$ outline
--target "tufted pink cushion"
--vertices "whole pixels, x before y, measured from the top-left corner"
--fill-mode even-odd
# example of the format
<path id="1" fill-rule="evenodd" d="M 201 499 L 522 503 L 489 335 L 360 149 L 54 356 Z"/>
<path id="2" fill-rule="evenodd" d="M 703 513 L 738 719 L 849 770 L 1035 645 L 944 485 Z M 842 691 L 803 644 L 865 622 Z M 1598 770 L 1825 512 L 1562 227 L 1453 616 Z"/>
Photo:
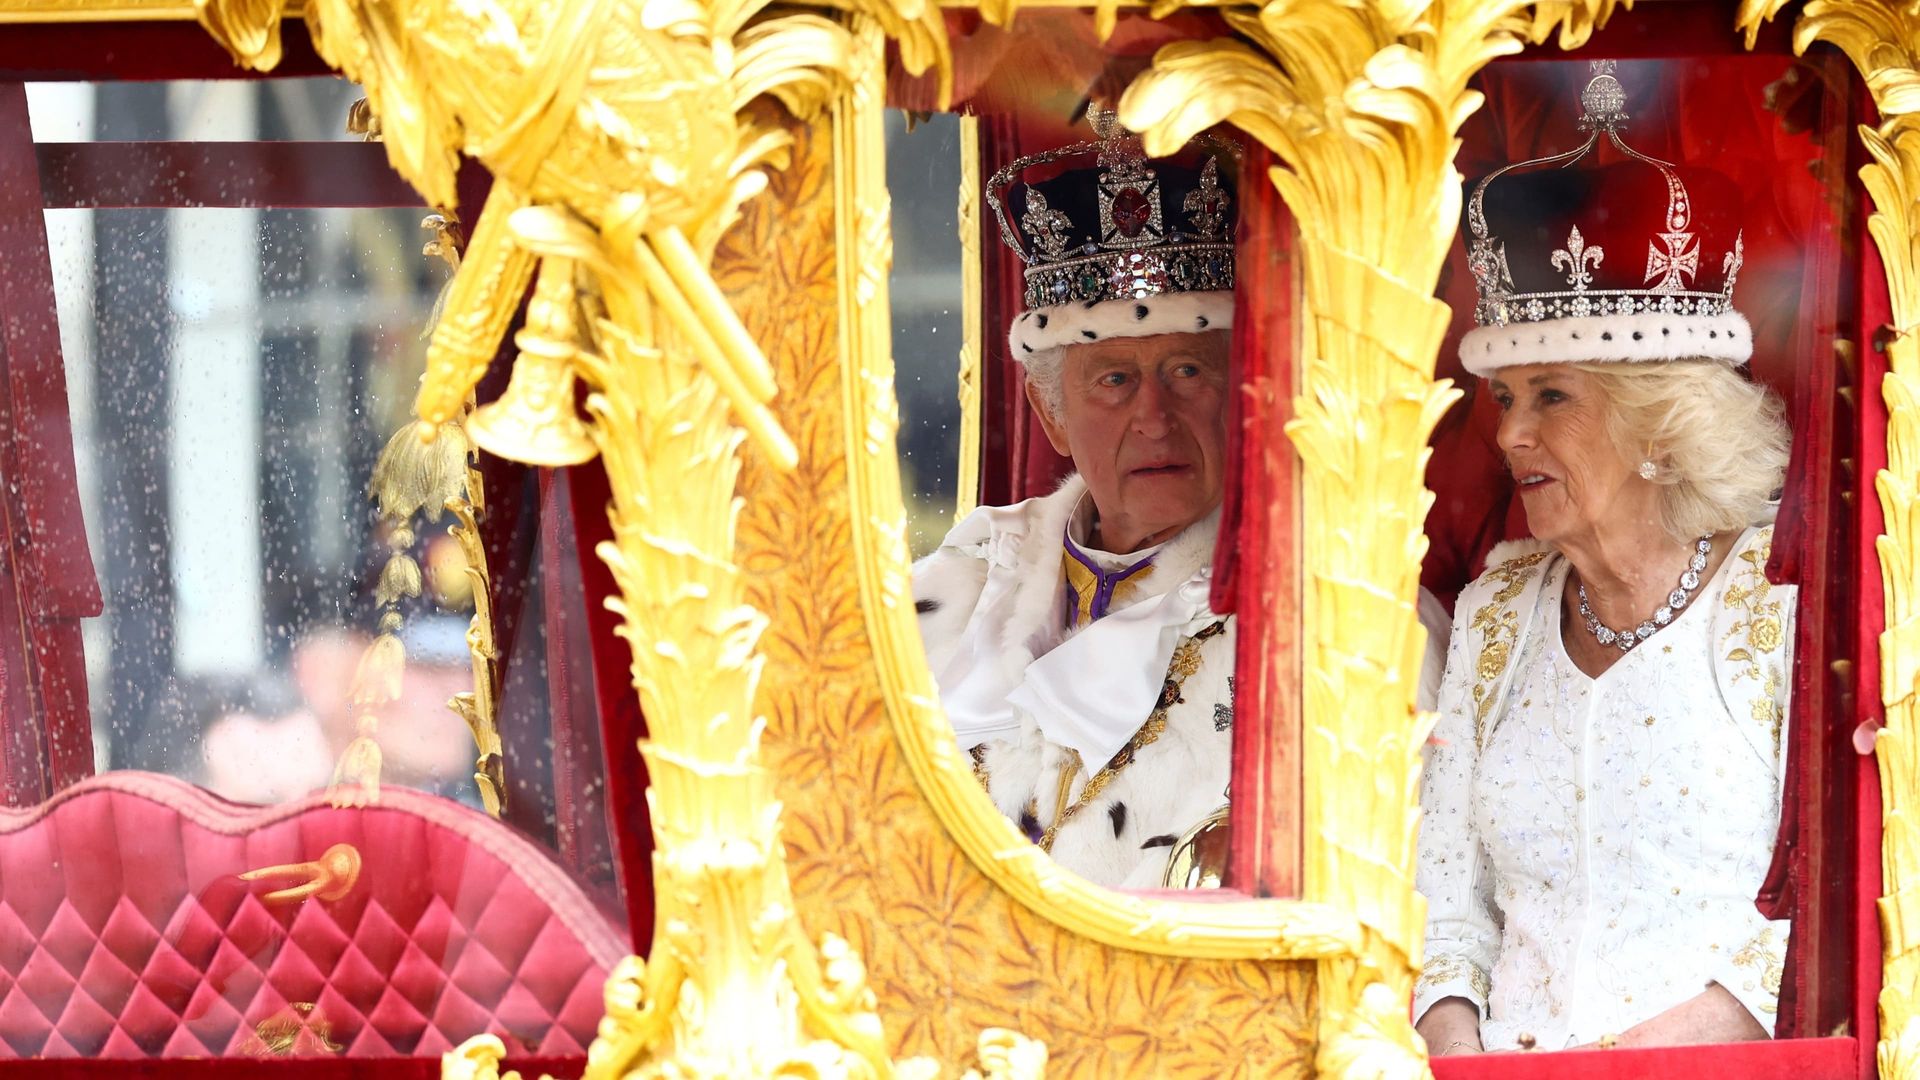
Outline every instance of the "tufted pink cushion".
<path id="1" fill-rule="evenodd" d="M 30 811 L 0 810 L 0 1057 L 191 1057 L 280 1053 L 363 1056 L 438 1055 L 476 1033 L 497 1033 L 516 1054 L 583 1055 L 602 1012 L 601 987 L 609 968 L 629 949 L 623 936 L 544 852 L 499 823 L 448 800 L 388 787 L 377 807 L 335 810 L 320 796 L 272 809 L 232 805 L 170 776 L 117 772 L 89 779 Z M 339 842 L 357 847 L 364 864 L 356 884 L 342 899 L 269 902 L 262 897 L 292 880 L 242 882 L 246 870 L 313 860 Z"/>

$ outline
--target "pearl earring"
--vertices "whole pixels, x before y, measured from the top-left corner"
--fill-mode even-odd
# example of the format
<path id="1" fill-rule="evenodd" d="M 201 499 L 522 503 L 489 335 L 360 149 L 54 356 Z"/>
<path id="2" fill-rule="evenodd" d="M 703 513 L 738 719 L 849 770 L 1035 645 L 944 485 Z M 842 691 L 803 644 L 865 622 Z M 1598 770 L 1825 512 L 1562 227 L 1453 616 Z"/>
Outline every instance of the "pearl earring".
<path id="1" fill-rule="evenodd" d="M 1642 479 L 1652 481 L 1657 474 L 1657 466 L 1650 460 L 1644 460 L 1638 467 L 1638 474 Z"/>

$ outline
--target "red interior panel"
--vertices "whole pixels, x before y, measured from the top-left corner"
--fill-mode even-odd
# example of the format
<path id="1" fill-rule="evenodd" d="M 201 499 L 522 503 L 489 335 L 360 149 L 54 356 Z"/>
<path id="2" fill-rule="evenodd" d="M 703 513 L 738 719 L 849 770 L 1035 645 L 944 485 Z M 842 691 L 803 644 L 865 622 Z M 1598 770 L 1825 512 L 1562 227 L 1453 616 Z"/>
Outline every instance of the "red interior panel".
<path id="1" fill-rule="evenodd" d="M 337 810 L 321 796 L 271 809 L 230 804 L 174 778 L 118 771 L 85 781 L 37 808 L 0 814 L 0 984 L 0 1057 L 167 1057 L 297 1054 L 363 1056 L 438 1055 L 476 1033 L 497 1033 L 515 1054 L 583 1055 L 603 1011 L 602 983 L 627 946 L 621 933 L 545 853 L 486 816 L 433 796 L 390 787 L 376 807 Z M 247 870 L 306 862 L 342 842 L 358 849 L 363 866 L 352 888 L 338 900 L 275 901 L 266 895 L 299 879 L 240 880 Z"/>

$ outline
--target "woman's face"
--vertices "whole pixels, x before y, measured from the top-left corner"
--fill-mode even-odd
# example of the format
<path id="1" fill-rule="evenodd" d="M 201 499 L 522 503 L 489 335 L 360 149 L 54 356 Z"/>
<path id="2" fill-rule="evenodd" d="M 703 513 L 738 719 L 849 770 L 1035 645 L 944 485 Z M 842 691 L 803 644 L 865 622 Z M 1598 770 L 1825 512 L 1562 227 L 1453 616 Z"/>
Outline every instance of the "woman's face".
<path id="1" fill-rule="evenodd" d="M 1504 367 L 1489 382 L 1502 415 L 1497 438 L 1519 491 L 1533 536 L 1548 543 L 1560 543 L 1644 519 L 1657 521 L 1656 486 L 1637 476 L 1637 463 L 1624 460 L 1606 431 L 1606 403 L 1591 376 L 1562 363 Z"/>

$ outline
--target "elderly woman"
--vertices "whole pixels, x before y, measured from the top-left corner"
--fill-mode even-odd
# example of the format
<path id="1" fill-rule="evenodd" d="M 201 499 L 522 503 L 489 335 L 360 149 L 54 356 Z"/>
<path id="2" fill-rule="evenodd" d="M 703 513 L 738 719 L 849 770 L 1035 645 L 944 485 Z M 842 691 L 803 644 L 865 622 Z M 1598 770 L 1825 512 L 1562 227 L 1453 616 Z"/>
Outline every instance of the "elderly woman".
<path id="1" fill-rule="evenodd" d="M 1618 139 L 1618 84 L 1603 73 L 1585 95 L 1591 131 L 1637 159 L 1604 167 L 1496 173 L 1476 187 L 1469 204 L 1470 258 L 1481 293 L 1476 328 L 1462 343 L 1462 357 L 1501 405 L 1500 441 L 1538 545 L 1492 557 L 1489 571 L 1460 595 L 1425 776 L 1418 884 L 1430 903 L 1424 970 L 1415 988 L 1415 1022 L 1433 1054 L 1758 1039 L 1771 1036 L 1789 927 L 1755 910 L 1778 830 L 1795 590 L 1767 582 L 1772 498 L 1781 484 L 1789 446 L 1779 401 L 1739 373 L 1752 348 L 1746 321 L 1730 304 L 1742 246 L 1722 180 L 1634 156 Z M 1652 244 L 1645 279 L 1632 261 Z"/>
<path id="2" fill-rule="evenodd" d="M 1159 888 L 1176 843 L 1227 801 L 1233 719 L 1234 621 L 1210 610 L 1208 596 L 1224 481 L 1233 291 L 1233 204 L 1221 148 L 1193 147 L 1175 159 L 1147 160 L 1132 136 L 1105 125 L 1100 139 L 1019 160 L 992 178 L 989 192 L 1006 240 L 1026 261 L 1026 307 L 1010 328 L 1011 352 L 1025 367 L 1027 395 L 1051 443 L 1076 469 L 1054 493 L 1011 506 L 978 508 L 914 569 L 914 588 L 927 655 L 959 743 L 995 804 L 1060 864 L 1101 885 Z"/>

